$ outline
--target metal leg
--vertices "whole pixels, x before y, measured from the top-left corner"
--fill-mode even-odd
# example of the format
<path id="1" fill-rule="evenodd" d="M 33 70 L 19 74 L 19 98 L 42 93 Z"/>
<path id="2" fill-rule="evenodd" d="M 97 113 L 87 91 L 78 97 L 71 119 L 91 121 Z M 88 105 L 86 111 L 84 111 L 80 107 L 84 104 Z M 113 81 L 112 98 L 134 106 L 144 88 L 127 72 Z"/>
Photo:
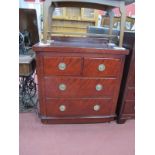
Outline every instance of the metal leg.
<path id="1" fill-rule="evenodd" d="M 26 108 L 32 108 L 36 106 L 36 102 L 34 102 L 34 98 L 36 97 L 37 89 L 37 88 L 34 77 L 33 76 L 35 75 L 29 75 L 31 76 L 20 77 L 19 80 L 20 80 L 19 83 L 19 91 L 20 103 L 21 101 L 25 109 Z"/>

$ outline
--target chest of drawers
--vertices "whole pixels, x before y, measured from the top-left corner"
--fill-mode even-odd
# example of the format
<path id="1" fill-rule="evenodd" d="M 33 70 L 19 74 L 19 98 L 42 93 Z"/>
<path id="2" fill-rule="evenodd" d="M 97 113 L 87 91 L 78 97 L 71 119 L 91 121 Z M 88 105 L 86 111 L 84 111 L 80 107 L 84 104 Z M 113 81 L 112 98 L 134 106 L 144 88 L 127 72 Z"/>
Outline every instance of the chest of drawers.
<path id="1" fill-rule="evenodd" d="M 129 66 L 129 68 L 127 78 L 125 84 L 123 83 L 124 88 L 123 90 L 125 91 L 121 91 L 120 95 L 118 99 L 118 109 L 117 114 L 118 112 L 118 117 L 117 122 L 121 124 L 124 123 L 125 123 L 126 120 L 135 118 L 135 56 L 134 58 L 135 53 L 134 49 L 132 52 L 131 59 Z M 122 90 L 122 87 L 121 88 Z"/>
<path id="2" fill-rule="evenodd" d="M 32 47 L 35 52 L 36 50 L 37 73 L 38 77 L 39 91 L 39 114 L 41 119 L 43 123 L 92 123 L 112 121 L 116 117 L 115 113 L 119 90 L 122 77 L 122 73 L 124 64 L 125 56 L 129 52 L 126 50 L 119 49 L 114 49 L 104 48 L 102 44 L 94 44 L 94 46 L 91 44 L 80 44 L 72 43 L 56 42 L 56 41 L 50 45 L 46 46 L 41 46 L 38 44 Z"/>
<path id="3" fill-rule="evenodd" d="M 124 68 L 122 79 L 123 79 L 121 84 L 119 97 L 118 100 L 117 113 L 118 117 L 117 118 L 117 122 L 121 124 L 121 123 L 125 123 L 126 120 L 135 118 L 135 33 L 131 32 L 125 32 L 124 37 L 124 39 L 123 46 L 129 49 L 130 53 L 129 54 L 126 58 Z"/>

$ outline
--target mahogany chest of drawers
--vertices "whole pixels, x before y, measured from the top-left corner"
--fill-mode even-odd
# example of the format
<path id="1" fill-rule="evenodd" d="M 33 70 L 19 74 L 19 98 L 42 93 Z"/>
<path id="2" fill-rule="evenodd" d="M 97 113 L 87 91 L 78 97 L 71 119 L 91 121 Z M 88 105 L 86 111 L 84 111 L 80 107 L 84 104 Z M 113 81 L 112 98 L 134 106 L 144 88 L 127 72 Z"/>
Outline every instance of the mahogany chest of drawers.
<path id="1" fill-rule="evenodd" d="M 128 53 L 128 50 L 120 49 L 115 49 L 109 48 L 104 45 L 100 43 L 95 43 L 89 42 L 85 43 L 79 42 L 73 42 L 55 41 L 49 45 L 45 46 L 37 44 L 33 46 L 33 50 L 36 51 L 37 73 L 38 77 L 39 91 L 39 114 L 41 119 L 43 123 L 92 123 L 112 121 L 116 116 L 115 112 L 116 112 L 117 101 L 121 82 L 123 69 L 124 65 L 125 57 Z"/>
<path id="2" fill-rule="evenodd" d="M 118 97 L 117 115 L 118 115 L 117 120 L 118 123 L 123 123 L 127 120 L 129 119 L 133 119 L 135 116 L 135 47 L 134 49 L 135 43 L 135 33 L 133 32 L 126 32 L 125 31 L 124 36 L 123 46 L 129 50 L 130 52 L 130 53 L 126 58 L 122 79 L 123 79 L 121 84 L 119 98 Z"/>
<path id="3" fill-rule="evenodd" d="M 134 50 L 132 51 L 130 52 L 132 52 L 131 59 L 129 67 L 129 69 L 126 81 L 124 87 L 123 91 L 121 91 L 118 102 L 119 102 L 118 105 L 118 118 L 117 120 L 119 124 L 123 123 L 127 120 L 135 117 L 135 58 L 134 54 L 135 54 Z"/>

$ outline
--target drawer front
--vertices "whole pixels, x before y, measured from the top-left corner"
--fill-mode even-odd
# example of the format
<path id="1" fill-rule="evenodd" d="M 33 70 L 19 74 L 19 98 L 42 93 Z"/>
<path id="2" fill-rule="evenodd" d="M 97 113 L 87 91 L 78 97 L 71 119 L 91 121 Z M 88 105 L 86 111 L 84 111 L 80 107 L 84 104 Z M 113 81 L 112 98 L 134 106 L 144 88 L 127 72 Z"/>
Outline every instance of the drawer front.
<path id="1" fill-rule="evenodd" d="M 131 100 L 133 101 L 128 101 L 130 100 L 126 101 L 125 100 L 124 107 L 123 114 L 134 114 L 135 112 L 135 101 Z"/>
<path id="2" fill-rule="evenodd" d="M 129 89 L 128 87 L 127 93 L 126 100 L 135 100 L 135 89 L 133 88 L 134 89 Z"/>
<path id="3" fill-rule="evenodd" d="M 47 99 L 46 102 L 46 112 L 48 116 L 76 116 L 81 115 L 79 116 L 97 115 L 106 115 L 110 114 L 111 111 L 112 101 L 111 99 Z"/>
<path id="4" fill-rule="evenodd" d="M 83 72 L 84 76 L 118 76 L 120 74 L 121 64 L 122 64 L 121 59 L 117 59 L 113 58 L 114 59 L 108 58 L 85 58 L 84 61 L 84 70 Z"/>
<path id="5" fill-rule="evenodd" d="M 115 79 L 93 79 L 81 78 L 77 78 L 69 77 L 71 78 L 59 77 L 55 78 L 53 77 L 51 78 L 45 78 L 45 83 L 46 97 L 67 97 L 102 97 L 106 96 L 110 97 L 114 95 L 113 94 L 115 90 L 117 84 L 117 80 Z"/>
<path id="6" fill-rule="evenodd" d="M 49 75 L 80 75 L 82 67 L 81 64 L 82 66 L 82 61 L 81 57 L 44 57 L 44 74 L 48 76 Z"/>

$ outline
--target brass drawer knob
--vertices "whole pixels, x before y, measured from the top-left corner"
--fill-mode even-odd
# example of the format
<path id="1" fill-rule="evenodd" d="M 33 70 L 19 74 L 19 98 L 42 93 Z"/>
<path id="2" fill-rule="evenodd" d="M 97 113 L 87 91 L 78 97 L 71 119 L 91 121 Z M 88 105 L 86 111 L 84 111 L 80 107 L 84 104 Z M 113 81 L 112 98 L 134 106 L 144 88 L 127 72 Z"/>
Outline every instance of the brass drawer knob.
<path id="1" fill-rule="evenodd" d="M 100 64 L 98 67 L 99 72 L 100 71 L 104 71 L 106 67 L 105 66 L 104 64 Z"/>
<path id="2" fill-rule="evenodd" d="M 60 111 L 62 112 L 66 110 L 66 106 L 64 105 L 60 105 L 59 108 Z"/>
<path id="3" fill-rule="evenodd" d="M 59 86 L 59 90 L 64 91 L 65 91 L 67 87 L 66 86 L 65 84 L 60 84 Z"/>
<path id="4" fill-rule="evenodd" d="M 98 105 L 94 105 L 94 108 L 93 106 L 94 111 L 99 111 L 100 109 L 100 105 L 96 104 Z"/>
<path id="5" fill-rule="evenodd" d="M 58 67 L 60 71 L 61 70 L 65 70 L 66 68 L 66 64 L 64 63 L 59 63 Z"/>
<path id="6" fill-rule="evenodd" d="M 101 91 L 103 88 L 104 87 L 100 84 L 97 84 L 96 87 L 96 91 Z"/>

